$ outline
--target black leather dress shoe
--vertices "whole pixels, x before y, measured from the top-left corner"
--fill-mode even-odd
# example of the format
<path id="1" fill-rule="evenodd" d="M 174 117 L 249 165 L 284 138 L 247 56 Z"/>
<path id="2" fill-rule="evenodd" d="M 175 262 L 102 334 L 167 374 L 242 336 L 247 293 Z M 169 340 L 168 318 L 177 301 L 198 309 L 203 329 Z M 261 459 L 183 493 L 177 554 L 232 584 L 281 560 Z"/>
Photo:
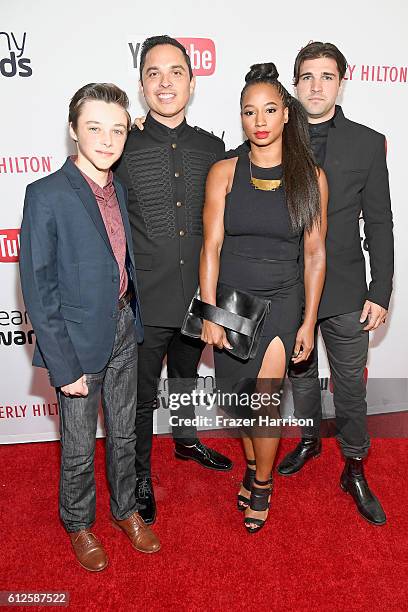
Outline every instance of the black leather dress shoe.
<path id="1" fill-rule="evenodd" d="M 178 442 L 175 442 L 175 454 L 176 458 L 184 460 L 192 460 L 207 468 L 220 471 L 227 471 L 231 469 L 233 465 L 232 461 L 216 451 L 204 445 L 198 440 L 193 446 L 187 446 Z"/>
<path id="2" fill-rule="evenodd" d="M 345 467 L 341 476 L 340 485 L 343 490 L 351 495 L 355 502 L 358 511 L 366 520 L 375 525 L 380 526 L 386 524 L 386 515 L 377 497 L 371 491 L 365 478 L 362 459 L 347 458 Z"/>
<path id="3" fill-rule="evenodd" d="M 141 477 L 137 478 L 136 491 L 136 502 L 141 505 L 137 511 L 147 525 L 151 525 L 155 522 L 156 516 L 156 504 L 153 489 L 151 477 Z"/>
<path id="4" fill-rule="evenodd" d="M 302 438 L 300 442 L 294 450 L 287 454 L 278 467 L 277 470 L 281 475 L 288 476 L 297 473 L 305 464 L 309 459 L 318 457 L 321 453 L 321 442 L 320 438 Z"/>

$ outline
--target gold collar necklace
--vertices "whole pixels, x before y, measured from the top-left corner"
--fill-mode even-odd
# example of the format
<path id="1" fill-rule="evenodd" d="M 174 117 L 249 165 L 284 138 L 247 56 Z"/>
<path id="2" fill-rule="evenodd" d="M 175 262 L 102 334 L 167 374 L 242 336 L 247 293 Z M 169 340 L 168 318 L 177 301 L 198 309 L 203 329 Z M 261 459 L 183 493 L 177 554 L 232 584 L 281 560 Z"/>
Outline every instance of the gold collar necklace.
<path id="1" fill-rule="evenodd" d="M 258 190 L 269 191 L 275 191 L 282 186 L 282 179 L 269 180 L 263 179 L 254 178 L 252 174 L 252 167 L 251 156 L 249 152 L 250 179 L 250 181 L 253 187 Z"/>

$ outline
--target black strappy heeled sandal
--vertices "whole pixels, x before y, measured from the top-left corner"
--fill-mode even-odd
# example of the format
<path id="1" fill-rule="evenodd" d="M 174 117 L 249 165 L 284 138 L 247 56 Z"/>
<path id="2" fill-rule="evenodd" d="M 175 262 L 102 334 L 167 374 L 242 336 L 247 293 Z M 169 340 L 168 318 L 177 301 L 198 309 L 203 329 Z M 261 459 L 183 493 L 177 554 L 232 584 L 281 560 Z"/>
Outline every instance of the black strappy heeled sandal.
<path id="1" fill-rule="evenodd" d="M 248 490 L 249 494 L 250 494 L 255 477 L 256 470 L 248 468 L 248 466 L 256 466 L 256 460 L 249 459 L 251 460 L 247 460 L 247 466 L 241 485 Z M 241 494 L 237 494 L 237 507 L 238 511 L 242 512 L 248 507 L 250 502 L 250 498 L 245 496 Z"/>
<path id="2" fill-rule="evenodd" d="M 252 485 L 250 501 L 249 507 L 255 511 L 264 511 L 269 509 L 270 505 L 269 497 L 271 496 L 273 487 L 273 481 L 272 476 L 266 481 L 260 481 L 254 478 L 254 484 Z M 266 519 L 260 519 L 253 517 L 245 517 L 244 521 L 244 525 L 248 532 L 249 533 L 256 533 L 265 525 Z M 259 488 L 259 486 L 264 486 L 266 485 L 271 485 L 266 488 Z"/>

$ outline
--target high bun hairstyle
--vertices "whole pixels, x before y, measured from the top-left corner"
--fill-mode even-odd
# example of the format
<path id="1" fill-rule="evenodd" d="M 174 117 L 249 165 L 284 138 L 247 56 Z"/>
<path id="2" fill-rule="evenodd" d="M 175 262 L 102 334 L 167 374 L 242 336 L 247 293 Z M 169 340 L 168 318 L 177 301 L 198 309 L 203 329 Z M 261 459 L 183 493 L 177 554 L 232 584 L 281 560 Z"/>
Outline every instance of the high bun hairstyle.
<path id="1" fill-rule="evenodd" d="M 251 65 L 249 72 L 245 75 L 245 85 L 241 93 L 240 102 L 242 108 L 242 103 L 243 97 L 247 89 L 252 85 L 256 83 L 270 83 L 276 85 L 278 81 L 279 74 L 276 67 L 274 63 L 270 62 L 266 63 L 262 63 Z"/>
<path id="2" fill-rule="evenodd" d="M 245 85 L 241 93 L 240 103 L 242 108 L 244 95 L 251 86 L 262 83 L 270 84 L 276 88 L 282 100 L 284 107 L 288 108 L 289 119 L 284 128 L 282 138 L 282 153 L 283 181 L 289 214 L 294 231 L 306 230 L 311 231 L 313 225 L 320 222 L 320 194 L 317 175 L 317 169 L 311 149 L 307 116 L 302 106 L 285 88 L 278 79 L 279 74 L 273 62 L 252 65 L 245 78 Z"/>

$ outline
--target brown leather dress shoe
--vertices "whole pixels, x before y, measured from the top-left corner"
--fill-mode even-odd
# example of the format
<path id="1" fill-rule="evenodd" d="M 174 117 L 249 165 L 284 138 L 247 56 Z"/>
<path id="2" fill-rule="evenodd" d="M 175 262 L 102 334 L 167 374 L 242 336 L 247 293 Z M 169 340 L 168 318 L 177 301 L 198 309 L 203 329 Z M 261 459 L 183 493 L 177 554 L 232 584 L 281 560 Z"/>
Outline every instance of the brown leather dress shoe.
<path id="1" fill-rule="evenodd" d="M 128 537 L 133 547 L 140 552 L 149 553 L 159 552 L 161 546 L 159 540 L 150 527 L 145 524 L 138 512 L 135 512 L 128 518 L 124 520 L 118 520 L 112 517 L 112 523 L 115 528 L 123 531 Z"/>
<path id="2" fill-rule="evenodd" d="M 108 564 L 108 559 L 105 551 L 102 545 L 93 533 L 87 529 L 69 533 L 71 541 L 76 557 L 79 562 L 86 570 L 94 572 L 102 571 Z"/>

